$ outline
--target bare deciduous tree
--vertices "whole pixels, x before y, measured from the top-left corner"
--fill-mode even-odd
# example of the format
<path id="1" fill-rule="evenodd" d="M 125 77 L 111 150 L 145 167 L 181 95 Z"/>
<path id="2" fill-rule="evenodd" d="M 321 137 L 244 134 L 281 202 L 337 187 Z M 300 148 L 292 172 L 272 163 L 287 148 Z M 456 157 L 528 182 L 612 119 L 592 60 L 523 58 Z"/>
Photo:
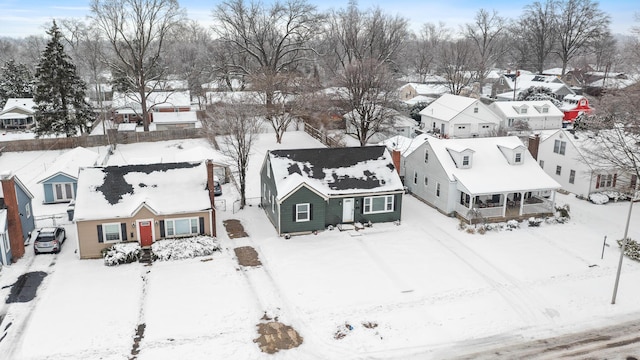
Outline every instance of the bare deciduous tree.
<path id="1" fill-rule="evenodd" d="M 397 89 L 397 83 L 385 63 L 380 63 L 373 60 L 357 61 L 346 67 L 340 81 L 340 85 L 344 90 L 339 93 L 345 109 L 351 109 L 350 113 L 345 116 L 347 123 L 347 134 L 353 136 L 359 141 L 361 146 L 365 146 L 370 138 L 378 133 L 385 132 L 392 124 L 393 120 L 398 113 L 390 107 L 397 96 L 395 89 Z"/>
<path id="2" fill-rule="evenodd" d="M 112 71 L 126 87 L 138 94 L 141 102 L 142 116 L 145 131 L 149 131 L 149 109 L 147 102 L 148 93 L 146 88 L 150 80 L 161 80 L 165 75 L 165 69 L 162 65 L 161 58 L 165 49 L 165 43 L 173 30 L 185 17 L 185 13 L 181 9 L 177 0 L 92 0 L 91 9 L 94 19 L 111 46 L 115 59 L 107 61 Z"/>
<path id="3" fill-rule="evenodd" d="M 450 40 L 451 36 L 451 30 L 447 28 L 442 21 L 437 25 L 430 23 L 424 24 L 415 42 L 415 50 L 409 56 L 415 72 L 419 75 L 421 80 L 424 81 L 427 75 L 436 70 L 437 66 L 437 61 L 442 42 Z"/>
<path id="4" fill-rule="evenodd" d="M 598 2 L 590 0 L 564 0 L 559 3 L 557 18 L 558 48 L 556 52 L 562 62 L 562 71 L 561 75 L 564 75 L 569 61 L 578 55 L 590 48 L 594 39 L 599 39 L 608 29 L 610 18 L 607 14 L 600 10 Z"/>
<path id="5" fill-rule="evenodd" d="M 542 73 L 555 45 L 556 38 L 555 25 L 556 20 L 555 15 L 556 0 L 544 0 L 544 2 L 536 1 L 526 6 L 522 15 L 513 25 L 511 29 L 511 40 L 510 47 L 516 50 L 515 63 L 516 67 L 533 70 L 538 73 Z"/>
<path id="6" fill-rule="evenodd" d="M 310 41 L 317 33 L 321 26 L 322 16 L 318 14 L 315 7 L 304 0 L 288 0 L 284 2 L 276 1 L 269 7 L 252 0 L 249 4 L 242 0 L 228 0 L 219 5 L 214 13 L 217 23 L 215 30 L 223 41 L 233 50 L 231 59 L 246 58 L 243 62 L 236 61 L 226 64 L 233 70 L 250 77 L 255 81 L 254 88 L 264 94 L 267 120 L 275 131 L 277 143 L 280 143 L 286 127 L 283 123 L 290 117 L 284 113 L 277 113 L 276 109 L 283 109 L 277 105 L 277 94 L 291 91 L 285 87 L 291 83 L 284 80 L 298 75 L 299 65 L 309 60 L 309 56 L 315 52 L 310 45 Z"/>
<path id="7" fill-rule="evenodd" d="M 447 84 L 451 93 L 455 95 L 459 95 L 465 87 L 469 86 L 473 79 L 470 73 L 472 66 L 473 55 L 472 46 L 468 39 L 460 39 L 455 41 L 443 44 L 440 60 L 440 71 L 448 81 Z"/>
<path id="8" fill-rule="evenodd" d="M 238 179 L 240 190 L 240 208 L 242 209 L 246 204 L 246 187 L 247 173 L 251 151 L 262 122 L 260 115 L 259 110 L 247 107 L 247 105 L 235 102 L 224 104 L 218 104 L 208 107 L 207 114 L 208 120 L 205 125 L 210 141 L 219 142 L 221 152 L 226 155 L 234 161 L 238 172 Z"/>
<path id="9" fill-rule="evenodd" d="M 474 19 L 474 23 L 469 23 L 465 25 L 464 34 L 472 43 L 477 54 L 475 57 L 475 78 L 480 84 L 481 88 L 489 71 L 506 52 L 507 48 L 505 33 L 506 33 L 506 23 L 505 19 L 498 15 L 497 11 L 492 11 L 491 13 L 484 9 L 480 9 L 476 14 Z"/>

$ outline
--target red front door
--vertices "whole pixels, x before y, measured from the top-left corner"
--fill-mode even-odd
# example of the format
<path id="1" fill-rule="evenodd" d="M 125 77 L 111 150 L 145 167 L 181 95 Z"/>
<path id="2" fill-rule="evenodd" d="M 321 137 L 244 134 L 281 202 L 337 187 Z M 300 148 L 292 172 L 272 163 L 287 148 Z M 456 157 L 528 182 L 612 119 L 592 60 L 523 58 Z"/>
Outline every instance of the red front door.
<path id="1" fill-rule="evenodd" d="M 140 221 L 138 224 L 139 229 L 139 233 L 141 246 L 151 246 L 153 241 L 152 226 L 152 221 Z"/>

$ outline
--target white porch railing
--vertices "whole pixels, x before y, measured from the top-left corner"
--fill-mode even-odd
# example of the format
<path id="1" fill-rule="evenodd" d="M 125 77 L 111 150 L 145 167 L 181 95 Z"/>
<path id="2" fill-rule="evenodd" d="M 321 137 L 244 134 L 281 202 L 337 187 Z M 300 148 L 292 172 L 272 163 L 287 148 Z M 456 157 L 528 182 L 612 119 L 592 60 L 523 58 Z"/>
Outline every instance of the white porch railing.
<path id="1" fill-rule="evenodd" d="M 548 199 L 536 196 L 531 199 L 537 199 L 533 201 L 541 201 L 536 203 L 523 204 L 523 215 L 528 214 L 544 213 L 553 212 L 553 202 Z"/>
<path id="2" fill-rule="evenodd" d="M 496 207 L 476 208 L 475 210 L 480 214 L 482 218 L 487 218 L 502 217 L 503 215 L 502 210 L 503 212 L 503 206 L 498 206 Z M 471 220 L 472 215 L 467 207 L 461 204 L 456 204 L 456 212 L 461 216 L 467 220 Z"/>

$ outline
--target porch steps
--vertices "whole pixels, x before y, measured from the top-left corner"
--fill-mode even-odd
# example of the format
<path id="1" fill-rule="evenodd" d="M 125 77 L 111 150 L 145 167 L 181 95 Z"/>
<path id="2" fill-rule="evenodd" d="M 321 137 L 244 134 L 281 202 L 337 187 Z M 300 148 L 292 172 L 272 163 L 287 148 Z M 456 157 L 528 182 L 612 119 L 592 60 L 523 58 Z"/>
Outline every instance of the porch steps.
<path id="1" fill-rule="evenodd" d="M 140 257 L 139 260 L 140 263 L 144 263 L 151 264 L 153 260 L 151 248 L 141 248 L 142 252 Z"/>

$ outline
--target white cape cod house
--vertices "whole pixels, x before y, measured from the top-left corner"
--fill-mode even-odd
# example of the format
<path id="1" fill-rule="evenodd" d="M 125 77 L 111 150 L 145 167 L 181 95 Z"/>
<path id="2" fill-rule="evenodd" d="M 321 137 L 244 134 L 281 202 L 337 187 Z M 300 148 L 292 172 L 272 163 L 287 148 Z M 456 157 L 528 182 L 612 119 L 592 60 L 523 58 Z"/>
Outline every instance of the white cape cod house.
<path id="1" fill-rule="evenodd" d="M 470 222 L 480 218 L 490 221 L 502 221 L 510 219 L 518 219 L 554 213 L 555 190 L 561 186 L 542 170 L 521 141 L 516 136 L 462 139 L 446 139 L 430 138 L 408 156 L 405 160 L 406 174 L 405 185 L 413 195 L 447 215 L 453 215 Z"/>

